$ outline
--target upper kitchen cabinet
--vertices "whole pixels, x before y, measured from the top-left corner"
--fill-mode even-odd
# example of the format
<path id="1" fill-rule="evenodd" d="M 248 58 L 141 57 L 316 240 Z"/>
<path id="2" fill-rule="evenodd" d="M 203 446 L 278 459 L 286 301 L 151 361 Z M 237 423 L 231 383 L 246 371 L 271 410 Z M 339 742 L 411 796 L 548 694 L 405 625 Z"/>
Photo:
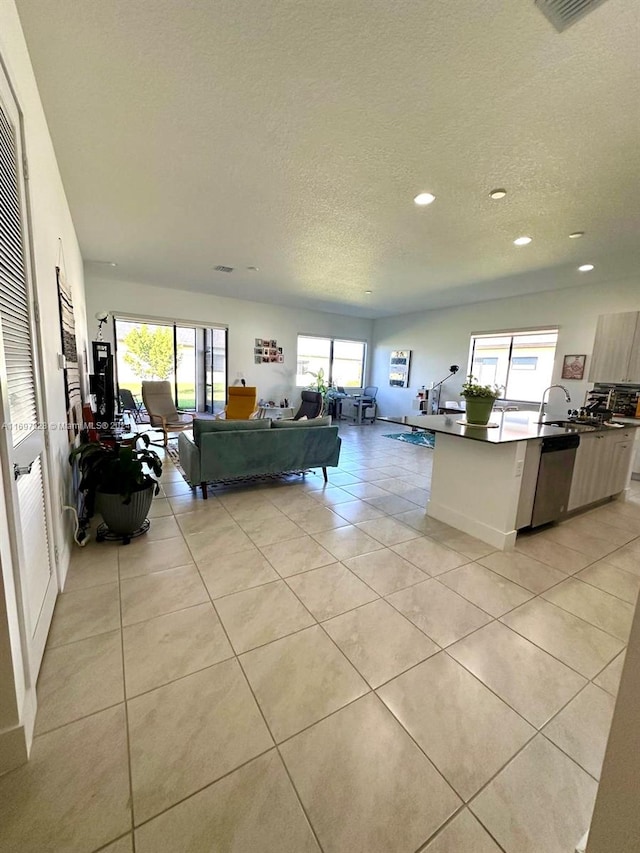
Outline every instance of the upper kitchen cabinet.
<path id="1" fill-rule="evenodd" d="M 640 312 L 626 312 L 599 316 L 598 320 L 589 374 L 589 382 L 622 383 L 640 383 Z"/>

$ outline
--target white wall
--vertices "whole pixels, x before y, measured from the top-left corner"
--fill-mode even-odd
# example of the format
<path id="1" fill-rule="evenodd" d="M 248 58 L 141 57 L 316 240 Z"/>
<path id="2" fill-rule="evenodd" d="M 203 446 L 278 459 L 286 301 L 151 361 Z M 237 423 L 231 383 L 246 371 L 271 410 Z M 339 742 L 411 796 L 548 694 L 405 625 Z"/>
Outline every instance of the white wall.
<path id="1" fill-rule="evenodd" d="M 98 322 L 93 320 L 96 312 L 105 311 L 181 321 L 226 325 L 229 329 L 228 375 L 230 385 L 241 376 L 249 386 L 256 385 L 258 397 L 279 402 L 284 396 L 297 402 L 300 393 L 295 388 L 297 333 L 365 340 L 371 355 L 372 321 L 322 312 L 239 300 L 196 292 L 190 292 L 97 277 L 87 269 L 86 276 L 87 312 L 90 336 L 94 337 Z M 285 364 L 254 364 L 254 338 L 276 339 L 284 351 Z M 104 337 L 112 340 L 113 326 Z"/>
<path id="2" fill-rule="evenodd" d="M 85 340 L 85 321 L 83 267 L 77 240 L 22 30 L 13 0 L 0 2 L 0 57 L 22 113 L 26 156 L 29 171 L 28 200 L 31 217 L 31 240 L 34 263 L 34 283 L 41 316 L 41 340 L 45 376 L 43 421 L 66 423 L 66 411 L 63 375 L 58 369 L 56 356 L 61 350 L 61 342 L 55 267 L 62 266 L 73 289 L 79 348 L 82 352 Z M 6 698 L 12 692 L 16 702 L 1 705 L 5 709 L 13 704 L 19 717 L 22 712 L 25 691 L 30 687 L 16 662 L 20 660 L 19 639 L 16 633 L 17 609 L 11 575 L 10 555 L 3 549 L 1 557 L 4 584 L 0 584 L 0 594 L 3 598 L 0 608 L 0 692 Z M 51 496 L 53 505 L 52 534 L 59 551 L 59 574 L 62 579 L 67 571 L 71 541 L 70 524 L 62 518 L 59 496 L 66 490 L 70 471 L 67 460 L 68 448 L 66 432 L 50 432 Z M 16 721 L 5 716 L 0 721 L 0 753 L 2 748 L 2 737 Z M 8 472 L 0 471 L 7 483 Z"/>
<path id="3" fill-rule="evenodd" d="M 449 365 L 460 365 L 460 372 L 443 386 L 441 401 L 457 399 L 468 365 L 470 337 L 472 333 L 538 327 L 559 326 L 559 335 L 552 381 L 565 384 L 571 395 L 573 408 L 582 406 L 588 386 L 588 381 L 561 380 L 562 361 L 564 354 L 587 354 L 585 378 L 588 374 L 597 320 L 600 314 L 640 310 L 640 282 L 635 279 L 611 283 L 605 289 L 600 285 L 522 296 L 375 320 L 372 384 L 379 386 L 379 413 L 385 415 L 408 414 L 420 386 L 440 381 L 449 373 Z M 409 389 L 390 388 L 388 380 L 390 352 L 395 349 L 412 349 L 412 359 Z M 553 391 L 549 414 L 565 415 L 568 407 L 561 392 Z"/>

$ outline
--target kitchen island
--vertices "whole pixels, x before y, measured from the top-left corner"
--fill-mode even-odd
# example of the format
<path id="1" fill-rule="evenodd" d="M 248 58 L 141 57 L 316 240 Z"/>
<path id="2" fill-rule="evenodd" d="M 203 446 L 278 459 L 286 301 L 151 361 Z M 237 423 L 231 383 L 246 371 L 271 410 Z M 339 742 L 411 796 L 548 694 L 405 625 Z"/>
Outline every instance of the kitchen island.
<path id="1" fill-rule="evenodd" d="M 544 449 L 579 443 L 572 466 L 567 472 L 567 498 L 562 507 L 562 515 L 624 492 L 630 479 L 635 431 L 640 423 L 615 426 L 586 426 L 575 424 L 564 426 L 537 423 L 537 413 L 527 412 L 502 413 L 494 412 L 491 419 L 497 426 L 480 427 L 462 424 L 462 417 L 450 415 L 419 416 L 389 419 L 416 429 L 429 430 L 436 434 L 430 499 L 427 506 L 427 514 L 488 543 L 497 549 L 510 551 L 514 546 L 518 530 L 532 525 L 536 492 L 540 493 L 539 473 Z"/>

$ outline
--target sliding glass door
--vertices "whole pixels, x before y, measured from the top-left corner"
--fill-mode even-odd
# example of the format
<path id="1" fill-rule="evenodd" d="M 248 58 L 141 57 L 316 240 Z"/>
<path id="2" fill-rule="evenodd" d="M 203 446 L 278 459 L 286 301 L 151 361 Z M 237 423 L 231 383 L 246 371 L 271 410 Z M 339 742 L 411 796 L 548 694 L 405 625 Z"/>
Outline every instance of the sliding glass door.
<path id="1" fill-rule="evenodd" d="M 144 380 L 165 380 L 170 382 L 177 408 L 192 411 L 216 413 L 224 411 L 227 389 L 227 330 L 152 320 L 121 318 L 115 318 L 116 359 L 118 387 L 132 392 L 137 400 L 141 401 L 141 385 Z"/>

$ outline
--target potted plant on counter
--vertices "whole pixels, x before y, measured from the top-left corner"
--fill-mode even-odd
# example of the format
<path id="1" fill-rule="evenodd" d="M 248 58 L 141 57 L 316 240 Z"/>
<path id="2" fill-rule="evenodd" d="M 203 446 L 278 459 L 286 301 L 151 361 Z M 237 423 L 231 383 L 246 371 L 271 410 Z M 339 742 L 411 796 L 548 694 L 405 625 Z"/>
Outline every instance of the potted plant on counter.
<path id="1" fill-rule="evenodd" d="M 470 374 L 462 386 L 461 395 L 465 400 L 466 406 L 466 420 L 468 424 L 473 425 L 486 426 L 489 421 L 490 416 L 495 400 L 501 396 L 502 388 L 496 385 L 480 385 L 474 376 Z"/>
<path id="2" fill-rule="evenodd" d="M 162 474 L 162 463 L 155 451 L 149 449 L 149 436 L 142 435 L 132 442 L 115 442 L 111 444 L 92 442 L 81 444 L 71 452 L 69 459 L 71 464 L 77 461 L 81 476 L 79 488 L 85 495 L 86 516 L 90 518 L 96 512 L 101 513 L 105 527 L 99 526 L 96 537 L 98 541 L 108 537 L 122 539 L 124 544 L 128 544 L 133 535 L 144 532 L 148 527 L 147 516 L 153 497 L 160 489 L 156 478 Z"/>

